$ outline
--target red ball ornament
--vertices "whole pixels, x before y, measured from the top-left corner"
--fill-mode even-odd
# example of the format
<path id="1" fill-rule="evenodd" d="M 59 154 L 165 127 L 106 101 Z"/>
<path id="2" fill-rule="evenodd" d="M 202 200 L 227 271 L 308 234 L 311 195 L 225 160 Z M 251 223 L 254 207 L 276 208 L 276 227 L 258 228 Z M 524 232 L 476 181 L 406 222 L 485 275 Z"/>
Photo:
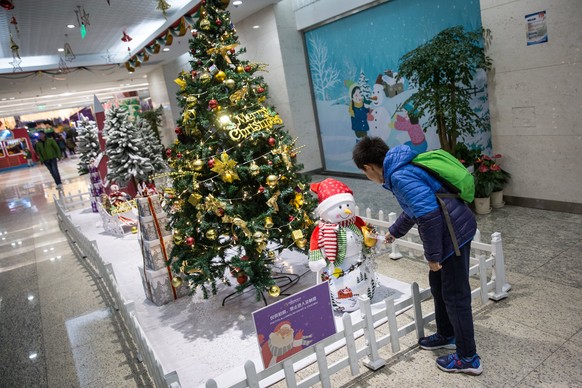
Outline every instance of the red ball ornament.
<path id="1" fill-rule="evenodd" d="M 225 210 L 222 208 L 218 208 L 216 211 L 216 215 L 220 217 L 224 216 Z"/>
<path id="2" fill-rule="evenodd" d="M 206 4 L 206 0 L 201 0 L 201 5 L 205 5 Z"/>
<path id="3" fill-rule="evenodd" d="M 192 70 L 191 72 L 191 76 L 193 79 L 197 77 L 198 72 L 196 70 Z"/>
<path id="4" fill-rule="evenodd" d="M 246 274 L 242 273 L 237 276 L 237 282 L 242 285 L 243 284 L 245 284 L 248 280 L 248 276 Z"/>
<path id="5" fill-rule="evenodd" d="M 235 54 L 236 50 L 233 48 L 229 50 L 230 54 Z"/>
<path id="6" fill-rule="evenodd" d="M 271 137 L 268 139 L 268 143 L 271 147 L 275 146 L 276 142 L 276 139 L 272 137 Z"/>
<path id="7" fill-rule="evenodd" d="M 215 160 L 213 159 L 209 159 L 207 163 L 207 164 L 209 168 L 213 168 L 215 164 Z"/>
<path id="8" fill-rule="evenodd" d="M 179 153 L 176 155 L 178 159 L 181 159 L 183 156 L 183 154 L 181 153 Z"/>
<path id="9" fill-rule="evenodd" d="M 211 109 L 215 109 L 218 105 L 218 101 L 214 99 L 211 99 L 208 104 L 208 107 Z"/>
<path id="10" fill-rule="evenodd" d="M 180 127 L 176 127 L 175 129 L 175 133 L 178 135 L 182 134 L 182 129 Z"/>
<path id="11" fill-rule="evenodd" d="M 216 19 L 215 24 L 216 22 L 216 25 L 220 26 L 222 23 L 220 19 Z"/>
<path id="12" fill-rule="evenodd" d="M 262 93 L 266 90 L 262 87 L 259 87 L 255 90 L 257 90 L 257 93 Z"/>
<path id="13" fill-rule="evenodd" d="M 273 163 L 270 159 L 268 162 L 269 167 L 270 166 L 274 165 L 273 164 Z"/>
<path id="14" fill-rule="evenodd" d="M 265 190 L 266 189 L 262 186 L 259 186 L 258 191 L 259 193 L 263 193 Z"/>
<path id="15" fill-rule="evenodd" d="M 289 223 L 290 222 L 294 221 L 295 217 L 293 216 L 289 216 L 288 221 L 289 219 Z"/>
<path id="16" fill-rule="evenodd" d="M 192 30 L 192 37 L 196 38 L 198 35 L 198 31 L 196 30 Z"/>
<path id="17" fill-rule="evenodd" d="M 250 73 L 252 69 L 250 65 L 246 65 L 244 68 L 244 71 L 248 73 L 249 71 Z"/>
<path id="18" fill-rule="evenodd" d="M 167 157 L 170 157 L 172 155 L 172 151 L 169 147 L 167 150 L 166 148 L 166 153 Z"/>
<path id="19" fill-rule="evenodd" d="M 189 237 L 186 239 L 186 243 L 188 246 L 192 246 L 194 244 L 195 240 L 193 237 Z"/>
<path id="20" fill-rule="evenodd" d="M 248 261 L 249 259 L 249 257 L 245 255 L 246 256 L 243 256 L 239 259 L 242 261 Z"/>

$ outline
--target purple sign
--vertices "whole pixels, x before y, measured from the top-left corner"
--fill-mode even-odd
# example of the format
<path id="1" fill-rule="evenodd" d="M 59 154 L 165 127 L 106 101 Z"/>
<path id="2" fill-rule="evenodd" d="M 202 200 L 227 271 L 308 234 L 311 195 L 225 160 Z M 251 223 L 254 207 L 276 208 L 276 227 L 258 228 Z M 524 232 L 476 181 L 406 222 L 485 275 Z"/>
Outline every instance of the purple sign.
<path id="1" fill-rule="evenodd" d="M 323 282 L 261 309 L 253 313 L 253 317 L 264 367 L 268 368 L 302 350 L 336 333 L 336 329 L 328 282 Z"/>

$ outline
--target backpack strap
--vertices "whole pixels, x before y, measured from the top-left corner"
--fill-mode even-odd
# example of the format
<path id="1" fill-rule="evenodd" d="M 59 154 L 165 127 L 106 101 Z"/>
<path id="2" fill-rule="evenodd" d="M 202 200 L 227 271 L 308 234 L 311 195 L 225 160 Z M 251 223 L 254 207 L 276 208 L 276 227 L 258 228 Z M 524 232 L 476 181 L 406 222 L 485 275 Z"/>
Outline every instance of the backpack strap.
<path id="1" fill-rule="evenodd" d="M 459 198 L 459 194 L 447 193 L 436 193 L 436 196 L 443 213 L 449 234 L 451 238 L 454 249 L 456 256 L 460 256 L 460 251 L 457 239 L 454 230 L 449 213 L 443 198 Z"/>

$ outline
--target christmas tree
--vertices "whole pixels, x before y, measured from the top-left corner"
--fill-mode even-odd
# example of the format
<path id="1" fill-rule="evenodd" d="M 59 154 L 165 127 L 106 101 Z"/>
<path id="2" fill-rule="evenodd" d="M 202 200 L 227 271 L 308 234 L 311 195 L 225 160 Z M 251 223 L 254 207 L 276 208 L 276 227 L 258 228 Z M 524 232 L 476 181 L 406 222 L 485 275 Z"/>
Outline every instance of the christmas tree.
<path id="1" fill-rule="evenodd" d="M 315 206 L 315 199 L 309 193 L 309 178 L 298 173 L 302 166 L 295 159 L 301 146 L 282 128 L 282 120 L 272 107 L 265 105 L 268 89 L 263 77 L 256 73 L 265 69 L 265 65 L 242 60 L 238 56 L 247 50 L 235 50 L 239 42 L 224 0 L 203 0 L 190 42 L 191 71 L 181 73 L 176 81 L 180 87 L 178 99 L 183 111 L 176 130 L 178 141 L 167 151 L 168 161 L 173 170 L 173 191 L 168 202 L 170 225 L 174 231 L 174 247 L 171 254 L 173 268 L 194 292 L 200 288 L 205 296 L 217 292 L 217 283 L 231 284 L 228 273 L 236 277 L 238 284 L 235 289 L 239 292 L 250 286 L 255 287 L 257 299 L 267 290 L 271 296 L 278 296 L 279 289 L 272 277 L 271 267 L 279 252 L 286 248 L 305 251 L 313 222 L 310 217 Z"/>
<path id="2" fill-rule="evenodd" d="M 108 157 L 107 167 L 108 169 L 107 178 L 110 182 L 114 182 L 121 186 L 125 186 L 131 179 L 135 180 L 136 184 L 147 179 L 153 171 L 153 167 L 151 162 L 148 158 L 143 156 L 144 140 L 137 130 L 136 126 L 129 120 L 128 108 L 124 106 L 112 107 L 107 113 L 104 131 L 105 131 L 106 142 L 105 153 Z"/>
<path id="3" fill-rule="evenodd" d="M 89 172 L 89 166 L 92 161 L 96 159 L 100 152 L 100 149 L 98 137 L 98 130 L 95 122 L 86 118 L 82 118 L 84 119 L 77 122 L 78 132 L 78 148 L 77 148 L 79 155 L 78 172 L 81 174 L 85 174 Z"/>
<path id="4" fill-rule="evenodd" d="M 363 98 L 364 96 L 365 103 L 370 103 L 371 101 L 370 97 L 372 96 L 372 91 L 370 87 L 369 82 L 363 70 L 361 70 L 360 73 L 358 80 L 358 84 L 360 87 L 362 94 Z"/>
<path id="5" fill-rule="evenodd" d="M 136 126 L 138 131 L 142 136 L 144 147 L 141 154 L 149 159 L 154 171 L 164 171 L 168 169 L 168 167 L 163 157 L 165 149 L 158 138 L 147 120 L 138 117 L 136 120 Z"/>

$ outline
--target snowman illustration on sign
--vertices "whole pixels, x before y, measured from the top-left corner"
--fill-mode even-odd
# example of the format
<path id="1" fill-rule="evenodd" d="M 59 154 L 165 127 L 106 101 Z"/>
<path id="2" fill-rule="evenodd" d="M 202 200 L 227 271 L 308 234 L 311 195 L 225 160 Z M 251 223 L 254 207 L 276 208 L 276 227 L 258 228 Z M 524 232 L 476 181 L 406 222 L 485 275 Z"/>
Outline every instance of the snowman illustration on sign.
<path id="1" fill-rule="evenodd" d="M 318 273 L 318 282 L 329 281 L 332 304 L 337 311 L 344 312 L 350 312 L 359 309 L 359 295 L 366 295 L 372 300 L 377 286 L 377 280 L 373 267 L 373 247 L 378 243 L 374 229 L 366 224 L 360 217 L 355 215 L 355 202 L 352 190 L 342 182 L 329 178 L 321 182 L 311 184 L 311 190 L 318 195 L 319 204 L 316 211 L 320 219 L 310 238 L 309 259 L 309 266 L 312 271 Z"/>
<path id="2" fill-rule="evenodd" d="M 378 75 L 376 82 L 373 87 L 371 99 L 373 101 L 370 105 L 371 111 L 368 115 L 368 123 L 370 130 L 370 136 L 376 137 L 380 137 L 385 140 L 389 133 L 389 125 L 391 121 L 391 115 L 383 105 L 385 94 L 384 84 L 383 82 L 382 75 Z"/>

